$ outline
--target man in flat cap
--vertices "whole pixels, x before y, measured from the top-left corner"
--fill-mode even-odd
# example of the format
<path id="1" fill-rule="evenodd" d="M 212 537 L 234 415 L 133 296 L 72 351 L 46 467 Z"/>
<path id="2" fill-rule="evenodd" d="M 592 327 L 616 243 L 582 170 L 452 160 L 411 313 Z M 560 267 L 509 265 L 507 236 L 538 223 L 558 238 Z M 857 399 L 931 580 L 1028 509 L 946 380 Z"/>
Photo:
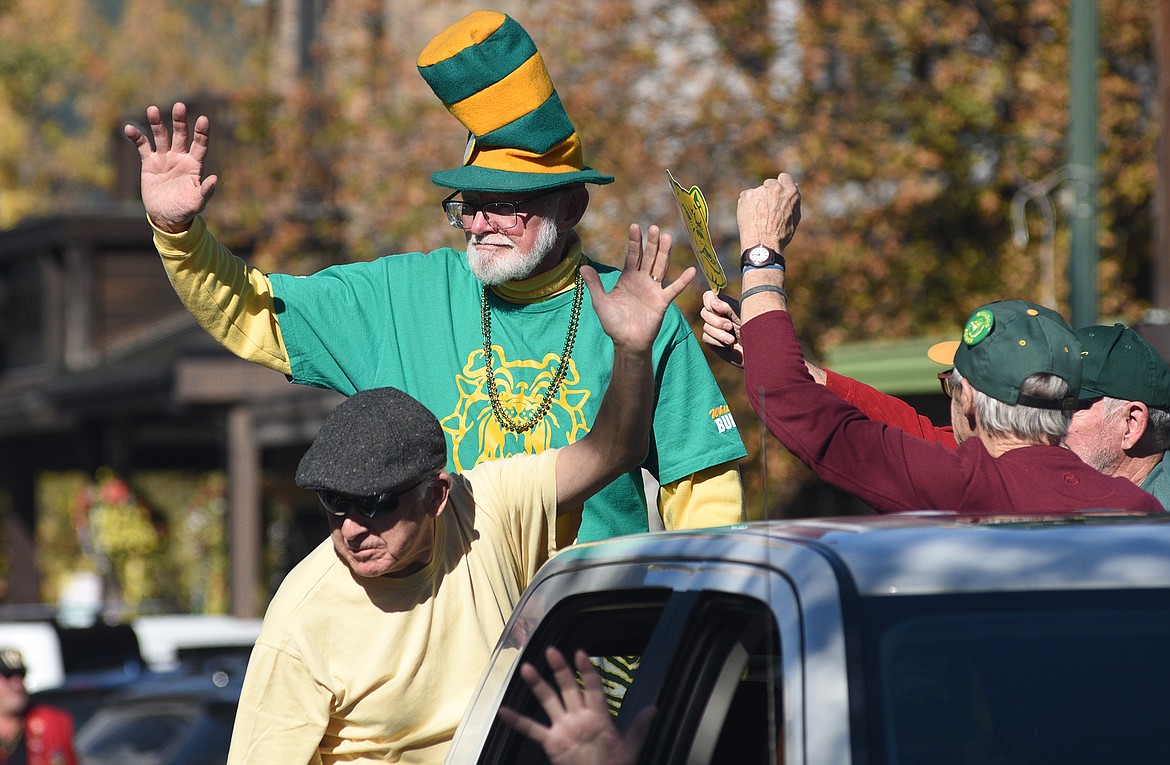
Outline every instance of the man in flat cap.
<path id="1" fill-rule="evenodd" d="M 26 765 L 76 765 L 77 761 L 74 749 L 72 716 L 65 710 L 46 704 L 30 705 L 30 698 L 25 686 L 26 666 L 21 652 L 13 648 L 0 648 L 0 765 L 20 763 Z"/>
<path id="2" fill-rule="evenodd" d="M 416 65 L 430 88 L 469 132 L 461 166 L 432 173 L 432 182 L 453 192 L 440 204 L 443 224 L 463 232 L 465 253 L 448 247 L 331 267 L 306 278 L 255 272 L 214 240 L 201 216 L 217 180 L 203 175 L 210 123 L 199 116 L 189 137 L 184 104 L 173 106 L 171 134 L 156 106 L 146 112 L 154 146 L 136 126 L 125 126 L 140 155 L 142 196 L 162 261 L 178 294 L 203 327 L 235 354 L 283 373 L 293 381 L 346 393 L 392 385 L 421 400 L 440 420 L 449 445 L 447 470 L 457 471 L 514 453 L 534 453 L 573 442 L 593 426 L 614 350 L 585 297 L 579 268 L 592 262 L 609 288 L 619 274 L 587 257 L 575 228 L 589 205 L 588 184 L 610 184 L 614 179 L 586 165 L 579 135 L 564 108 L 533 40 L 514 18 L 494 11 L 476 11 L 439 33 L 420 54 Z M 742 520 L 743 496 L 736 462 L 747 453 L 699 345 L 680 311 L 672 308 L 654 345 L 657 394 L 653 403 L 653 435 L 646 458 L 586 503 L 578 538 L 587 541 L 648 529 L 643 469 L 658 483 L 656 513 L 667 528 L 721 525 Z"/>
<path id="3" fill-rule="evenodd" d="M 783 250 L 794 234 L 799 217 L 799 191 L 791 177 L 784 173 L 740 195 L 737 216 L 742 250 L 741 337 L 747 396 L 771 433 L 824 480 L 858 497 L 879 512 L 932 509 L 971 513 L 1058 513 L 1097 509 L 1160 510 L 1160 503 L 1125 479 L 1103 475 L 1061 446 L 1077 403 L 1083 368 L 1080 343 L 1058 312 L 1016 299 L 981 306 L 966 322 L 946 384 L 950 394 L 952 427 L 959 447 L 953 450 L 872 418 L 815 381 L 808 372 L 788 309 Z"/>
<path id="4" fill-rule="evenodd" d="M 644 257 L 639 228 L 632 226 L 625 270 L 607 295 L 594 268 L 582 267 L 596 317 L 614 345 L 613 372 L 591 431 L 565 447 L 483 463 L 458 474 L 446 470 L 447 446 L 439 421 L 423 404 L 394 387 L 356 392 L 331 414 L 297 468 L 297 484 L 318 492 L 331 535 L 288 574 L 271 603 L 249 662 L 229 753 L 229 763 L 441 763 L 470 696 L 523 589 L 556 547 L 556 516 L 571 514 L 591 495 L 644 458 L 650 429 L 653 388 L 652 348 L 664 314 L 695 273 L 690 268 L 670 287 L 663 284 L 671 238 L 650 227 Z"/>

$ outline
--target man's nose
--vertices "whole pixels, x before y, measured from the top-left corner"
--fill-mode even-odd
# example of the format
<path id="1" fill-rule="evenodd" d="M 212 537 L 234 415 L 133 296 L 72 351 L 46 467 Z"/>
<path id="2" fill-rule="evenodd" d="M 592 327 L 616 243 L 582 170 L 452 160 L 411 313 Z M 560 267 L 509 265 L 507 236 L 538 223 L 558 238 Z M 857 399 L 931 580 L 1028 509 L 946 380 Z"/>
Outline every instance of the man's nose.
<path id="1" fill-rule="evenodd" d="M 473 218 L 470 229 L 473 234 L 480 235 L 497 232 L 498 228 L 489 222 L 486 213 L 482 210 L 477 210 Z"/>
<path id="2" fill-rule="evenodd" d="M 365 517 L 359 513 L 348 512 L 341 520 L 340 529 L 347 539 L 355 537 L 365 533 L 369 533 L 369 529 L 365 522 Z"/>

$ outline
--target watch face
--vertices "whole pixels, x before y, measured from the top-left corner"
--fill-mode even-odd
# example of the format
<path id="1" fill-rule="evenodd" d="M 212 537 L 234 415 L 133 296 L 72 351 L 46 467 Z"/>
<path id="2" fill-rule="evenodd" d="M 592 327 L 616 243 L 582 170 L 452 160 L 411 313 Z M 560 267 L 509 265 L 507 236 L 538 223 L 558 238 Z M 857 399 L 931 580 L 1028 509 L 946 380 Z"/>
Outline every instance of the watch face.
<path id="1" fill-rule="evenodd" d="M 761 266 L 765 265 L 770 261 L 771 253 L 766 247 L 758 246 L 751 249 L 747 254 L 747 258 L 750 263 L 755 266 Z"/>

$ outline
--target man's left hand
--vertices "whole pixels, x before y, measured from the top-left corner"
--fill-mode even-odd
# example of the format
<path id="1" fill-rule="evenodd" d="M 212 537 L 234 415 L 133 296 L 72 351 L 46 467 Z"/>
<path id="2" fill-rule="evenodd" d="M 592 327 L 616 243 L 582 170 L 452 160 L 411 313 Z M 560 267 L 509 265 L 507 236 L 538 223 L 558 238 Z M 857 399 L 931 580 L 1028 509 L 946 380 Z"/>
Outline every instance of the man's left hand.
<path id="1" fill-rule="evenodd" d="M 592 302 L 603 329 L 618 348 L 634 352 L 648 352 L 656 338 L 668 306 L 682 292 L 695 276 L 696 268 L 690 267 L 668 286 L 665 281 L 672 239 L 656 225 L 649 226 L 644 247 L 639 225 L 633 223 L 629 229 L 629 240 L 624 268 L 613 289 L 606 294 L 595 268 L 581 266 L 581 273 L 589 289 Z"/>
<path id="2" fill-rule="evenodd" d="M 521 664 L 520 673 L 549 718 L 550 724 L 545 725 L 508 707 L 500 707 L 499 716 L 505 723 L 541 745 L 552 765 L 635 765 L 646 739 L 651 722 L 656 713 L 655 707 L 649 707 L 638 712 L 624 737 L 618 730 L 606 703 L 600 679 L 585 652 L 580 650 L 575 653 L 576 674 L 557 648 L 549 647 L 546 652 L 546 659 L 556 681 L 555 687 L 543 679 L 530 663 Z"/>

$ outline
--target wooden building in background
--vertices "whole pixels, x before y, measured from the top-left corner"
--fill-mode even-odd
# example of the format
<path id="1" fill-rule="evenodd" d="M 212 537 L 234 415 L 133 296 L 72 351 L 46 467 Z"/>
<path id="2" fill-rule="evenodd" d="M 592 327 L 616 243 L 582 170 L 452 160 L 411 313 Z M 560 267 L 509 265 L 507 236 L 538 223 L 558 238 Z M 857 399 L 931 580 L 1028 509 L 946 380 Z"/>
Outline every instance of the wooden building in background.
<path id="1" fill-rule="evenodd" d="M 253 617 L 261 612 L 268 587 L 261 572 L 265 491 L 298 493 L 291 480 L 298 460 L 325 416 L 341 400 L 337 394 L 289 384 L 282 375 L 233 357 L 198 327 L 174 294 L 152 245 L 150 229 L 139 206 L 136 210 L 114 208 L 28 221 L 0 234 L 0 492 L 12 500 L 4 535 L 9 571 L 4 603 L 36 603 L 39 583 L 34 547 L 36 477 L 43 471 L 80 470 L 90 474 L 105 465 L 123 474 L 143 469 L 222 470 L 228 474 L 232 612 Z M 306 491 L 303 503 L 314 504 Z"/>

